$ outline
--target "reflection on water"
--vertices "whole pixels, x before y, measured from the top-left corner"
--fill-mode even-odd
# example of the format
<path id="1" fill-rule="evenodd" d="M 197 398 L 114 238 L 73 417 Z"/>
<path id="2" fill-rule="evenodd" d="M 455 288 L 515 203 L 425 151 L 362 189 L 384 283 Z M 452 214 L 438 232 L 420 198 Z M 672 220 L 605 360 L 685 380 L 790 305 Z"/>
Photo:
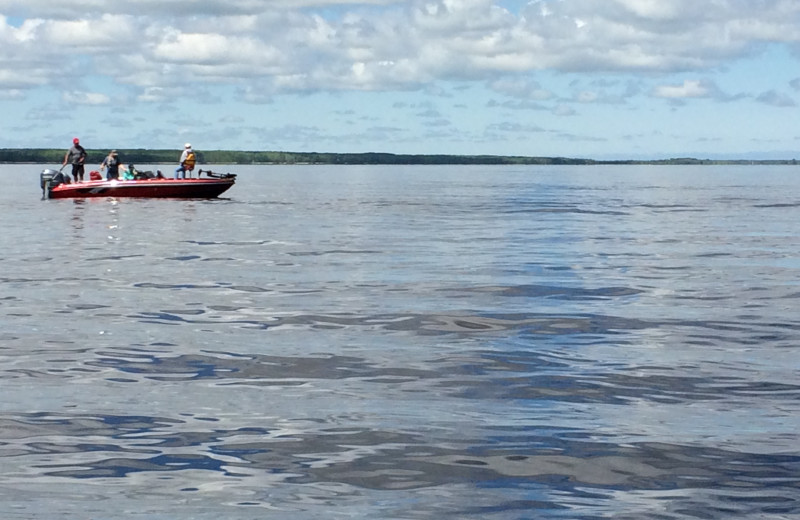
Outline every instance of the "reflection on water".
<path id="1" fill-rule="evenodd" d="M 227 199 L 212 201 L 43 201 L 12 192 L 7 206 L 19 223 L 0 239 L 0 386 L 0 510 L 10 519 L 91 518 L 465 518 L 751 518 L 790 519 L 800 514 L 798 339 L 798 273 L 796 180 L 775 169 L 607 169 L 491 169 L 250 168 Z"/>

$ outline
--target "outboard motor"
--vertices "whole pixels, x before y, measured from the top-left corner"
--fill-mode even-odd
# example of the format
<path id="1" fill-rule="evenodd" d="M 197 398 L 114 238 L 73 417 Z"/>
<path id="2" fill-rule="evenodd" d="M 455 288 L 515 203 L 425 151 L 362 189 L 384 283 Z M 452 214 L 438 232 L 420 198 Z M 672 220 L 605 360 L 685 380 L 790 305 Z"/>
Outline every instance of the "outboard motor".
<path id="1" fill-rule="evenodd" d="M 49 198 L 50 190 L 55 187 L 63 183 L 69 183 L 69 178 L 60 171 L 45 169 L 40 173 L 40 183 L 43 194 L 43 199 Z"/>

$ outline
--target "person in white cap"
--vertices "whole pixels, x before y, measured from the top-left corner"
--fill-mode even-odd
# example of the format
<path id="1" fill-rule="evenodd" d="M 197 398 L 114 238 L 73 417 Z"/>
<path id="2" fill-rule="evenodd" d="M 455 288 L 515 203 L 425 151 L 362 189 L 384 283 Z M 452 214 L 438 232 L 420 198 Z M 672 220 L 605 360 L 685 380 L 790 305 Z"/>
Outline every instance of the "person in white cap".
<path id="1" fill-rule="evenodd" d="M 191 172 L 194 168 L 196 161 L 195 154 L 190 143 L 186 143 L 180 158 L 180 165 L 175 171 L 174 179 L 182 178 L 186 178 L 186 173 L 187 171 Z"/>

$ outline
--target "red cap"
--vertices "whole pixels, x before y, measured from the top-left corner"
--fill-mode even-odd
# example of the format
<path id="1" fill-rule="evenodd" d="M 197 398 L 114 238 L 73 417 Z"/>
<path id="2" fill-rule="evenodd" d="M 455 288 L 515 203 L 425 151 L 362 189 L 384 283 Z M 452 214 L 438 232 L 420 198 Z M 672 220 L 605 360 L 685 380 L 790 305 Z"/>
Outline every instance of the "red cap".
<path id="1" fill-rule="evenodd" d="M 73 137 L 73 142 L 74 144 L 78 144 L 79 142 L 79 138 L 75 137 L 74 139 Z"/>

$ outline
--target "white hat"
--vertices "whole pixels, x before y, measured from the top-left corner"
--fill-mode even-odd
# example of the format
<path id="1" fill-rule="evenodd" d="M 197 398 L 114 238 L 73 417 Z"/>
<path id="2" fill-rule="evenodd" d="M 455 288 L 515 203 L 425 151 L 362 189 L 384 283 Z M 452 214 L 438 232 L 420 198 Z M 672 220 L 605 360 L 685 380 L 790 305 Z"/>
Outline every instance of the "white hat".
<path id="1" fill-rule="evenodd" d="M 186 143 L 185 146 L 186 149 L 191 148 L 191 144 L 190 143 Z"/>

